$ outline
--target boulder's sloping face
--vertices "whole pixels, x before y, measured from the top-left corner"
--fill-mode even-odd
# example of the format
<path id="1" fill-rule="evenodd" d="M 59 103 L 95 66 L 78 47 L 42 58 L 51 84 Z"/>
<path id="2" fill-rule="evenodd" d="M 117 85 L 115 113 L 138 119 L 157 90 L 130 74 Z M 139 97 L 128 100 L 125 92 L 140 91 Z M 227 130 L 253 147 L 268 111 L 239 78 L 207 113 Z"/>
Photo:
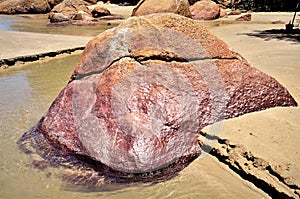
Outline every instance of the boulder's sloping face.
<path id="1" fill-rule="evenodd" d="M 45 13 L 49 12 L 51 8 L 47 1 L 33 0 L 5 0 L 0 2 L 0 13 L 5 14 L 24 14 L 28 13 L 33 14 Z"/>
<path id="2" fill-rule="evenodd" d="M 192 13 L 192 18 L 195 19 L 210 20 L 218 18 L 220 15 L 220 9 L 219 5 L 214 2 L 210 0 L 202 0 L 197 2 L 190 7 L 191 15 Z"/>
<path id="3" fill-rule="evenodd" d="M 132 16 L 139 16 L 152 14 L 157 13 L 173 13 L 181 15 L 187 17 L 191 17 L 190 8 L 188 0 L 141 0 L 136 6 L 134 10 L 133 11 Z"/>
<path id="4" fill-rule="evenodd" d="M 133 173 L 141 173 L 153 171 L 166 167 L 182 157 L 192 156 L 199 153 L 200 149 L 197 138 L 201 129 L 210 124 L 228 118 L 236 117 L 250 112 L 262 110 L 277 106 L 296 106 L 296 103 L 287 90 L 274 79 L 252 67 L 239 55 L 229 50 L 226 44 L 211 34 L 204 28 L 191 19 L 173 14 L 155 14 L 142 17 L 132 17 L 114 29 L 105 32 L 89 42 L 76 69 L 69 83 L 63 90 L 51 106 L 47 114 L 41 120 L 36 129 L 45 136 L 48 141 L 62 150 L 89 157 L 119 171 Z"/>

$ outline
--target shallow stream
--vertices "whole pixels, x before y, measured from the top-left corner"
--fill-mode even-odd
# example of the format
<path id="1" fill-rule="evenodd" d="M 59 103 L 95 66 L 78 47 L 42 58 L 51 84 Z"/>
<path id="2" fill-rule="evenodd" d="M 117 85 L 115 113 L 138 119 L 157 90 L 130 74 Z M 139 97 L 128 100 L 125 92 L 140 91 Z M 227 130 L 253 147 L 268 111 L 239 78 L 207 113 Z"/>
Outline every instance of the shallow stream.
<path id="1" fill-rule="evenodd" d="M 113 23 L 105 25 L 85 26 L 75 26 L 53 27 L 48 27 L 49 22 L 47 14 L 32 15 L 28 14 L 12 15 L 0 15 L 0 30 L 13 30 L 18 31 L 33 32 L 51 34 L 77 35 L 86 36 L 96 36 L 101 32 L 105 30 L 113 27 L 117 25 L 117 23 Z"/>

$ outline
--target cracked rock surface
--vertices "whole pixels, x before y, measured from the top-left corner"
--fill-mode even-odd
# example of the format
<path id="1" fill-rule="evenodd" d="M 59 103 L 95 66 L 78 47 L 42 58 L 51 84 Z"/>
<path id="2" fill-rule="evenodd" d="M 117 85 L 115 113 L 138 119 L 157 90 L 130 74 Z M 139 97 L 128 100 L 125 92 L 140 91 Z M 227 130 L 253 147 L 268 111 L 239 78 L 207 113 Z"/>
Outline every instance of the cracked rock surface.
<path id="1" fill-rule="evenodd" d="M 32 131 L 25 134 L 20 143 L 37 142 L 42 139 L 41 145 L 51 146 L 61 154 L 70 154 L 74 157 L 88 157 L 94 166 L 101 163 L 116 171 L 137 174 L 153 172 L 176 165 L 178 171 L 189 162 L 199 155 L 200 151 L 198 140 L 201 129 L 208 125 L 227 118 L 236 117 L 251 112 L 258 111 L 277 106 L 297 106 L 296 102 L 284 87 L 279 84 L 275 79 L 252 67 L 238 54 L 230 50 L 226 44 L 190 19 L 174 14 L 156 14 L 142 17 L 132 17 L 114 29 L 106 31 L 89 42 L 67 86 L 63 89 L 46 114 Z M 172 169 L 167 170 L 161 174 L 174 173 Z M 40 144 L 34 143 L 33 147 Z"/>

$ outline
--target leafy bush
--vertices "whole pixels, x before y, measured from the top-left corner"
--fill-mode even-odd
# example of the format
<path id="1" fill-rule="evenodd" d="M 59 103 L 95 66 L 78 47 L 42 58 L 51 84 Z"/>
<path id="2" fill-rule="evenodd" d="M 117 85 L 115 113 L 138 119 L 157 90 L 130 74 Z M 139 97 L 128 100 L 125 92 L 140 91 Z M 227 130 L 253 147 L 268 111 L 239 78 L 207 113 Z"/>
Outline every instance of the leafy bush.
<path id="1" fill-rule="evenodd" d="M 300 4 L 300 0 L 213 0 L 218 3 L 222 3 L 226 2 L 229 3 L 229 7 L 236 9 L 239 9 L 248 10 L 260 12 L 261 11 L 295 11 L 296 6 L 299 1 Z"/>

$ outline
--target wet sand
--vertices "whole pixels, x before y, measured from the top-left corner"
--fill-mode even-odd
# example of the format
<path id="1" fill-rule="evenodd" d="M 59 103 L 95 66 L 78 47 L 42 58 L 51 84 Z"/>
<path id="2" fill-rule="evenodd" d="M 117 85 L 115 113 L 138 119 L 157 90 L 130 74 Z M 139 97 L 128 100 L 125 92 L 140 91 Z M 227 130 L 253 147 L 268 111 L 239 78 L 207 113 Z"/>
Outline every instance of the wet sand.
<path id="1" fill-rule="evenodd" d="M 299 121 L 300 115 L 300 107 L 294 108 L 275 108 L 264 111 L 253 113 L 237 118 L 225 121 L 215 125 L 218 132 L 213 132 L 209 129 L 215 126 L 211 126 L 203 130 L 209 133 L 213 133 L 219 135 L 219 140 L 215 145 L 212 155 L 218 157 L 222 164 L 214 159 L 212 169 L 220 165 L 230 172 L 234 171 L 247 180 L 257 185 L 262 184 L 261 189 L 266 192 L 283 192 L 282 197 L 287 196 L 295 198 L 299 198 L 300 192 L 300 125 Z M 275 78 L 289 90 L 299 104 L 300 101 L 300 46 L 299 39 L 284 35 L 276 34 L 264 34 L 266 30 L 279 29 L 283 29 L 285 24 L 272 24 L 271 21 L 282 20 L 287 24 L 293 14 L 289 13 L 253 13 L 253 21 L 249 22 L 234 22 L 233 19 L 239 16 L 232 16 L 212 22 L 198 22 L 208 25 L 210 31 L 226 42 L 229 46 L 248 60 L 250 64 Z M 115 7 L 115 5 L 108 5 L 108 8 L 114 8 L 113 14 L 127 13 L 127 17 L 131 14 L 132 7 Z M 198 160 L 198 164 L 203 164 L 206 168 L 205 158 Z M 1 52 L 5 52 L 6 47 L 1 45 Z M 15 45 L 14 50 L 17 52 L 21 49 Z M 191 166 L 182 172 L 189 172 L 189 168 L 193 168 L 193 164 Z M 35 52 L 29 48 L 30 54 Z M 230 167 L 224 167 L 224 163 Z M 248 183 L 241 179 L 240 179 L 244 183 Z"/>
<path id="2" fill-rule="evenodd" d="M 73 36 L 61 35 L 47 34 L 35 33 L 23 32 L 11 31 L 5 30 L 7 31 L 0 30 L 0 41 L 1 45 L 0 50 L 0 60 L 7 59 L 13 59 L 19 57 L 30 57 L 30 56 L 54 52 L 65 50 L 79 49 L 84 47 L 88 41 L 92 39 L 92 37 L 80 36 Z"/>
<path id="3" fill-rule="evenodd" d="M 61 54 L 69 54 L 73 52 L 83 50 L 88 41 L 93 37 L 79 36 L 56 35 L 52 34 L 30 33 L 26 32 L 6 31 L 0 30 L 0 71 L 8 68 L 12 66 L 19 65 L 28 62 L 36 61 L 48 57 L 54 57 Z"/>

